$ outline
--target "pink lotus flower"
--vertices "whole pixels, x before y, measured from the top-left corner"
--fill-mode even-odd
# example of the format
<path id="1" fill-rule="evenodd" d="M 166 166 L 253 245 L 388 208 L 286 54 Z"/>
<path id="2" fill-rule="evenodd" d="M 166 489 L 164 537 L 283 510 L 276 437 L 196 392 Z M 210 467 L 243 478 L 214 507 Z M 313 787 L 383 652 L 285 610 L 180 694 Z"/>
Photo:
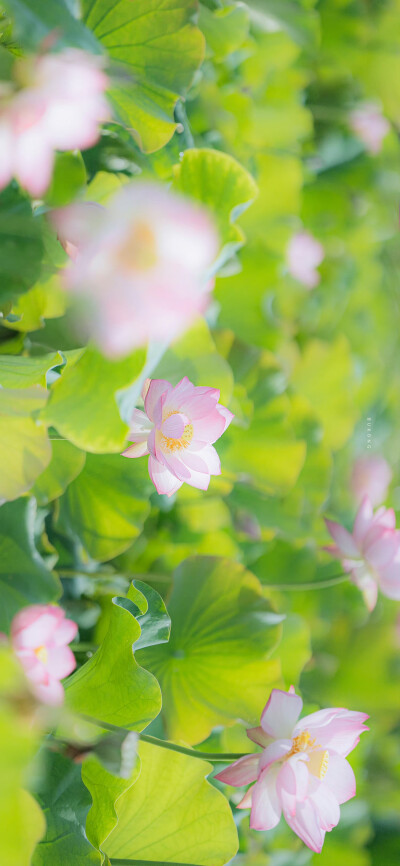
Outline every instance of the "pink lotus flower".
<path id="1" fill-rule="evenodd" d="M 13 649 L 21 664 L 36 696 L 45 703 L 56 705 L 63 703 L 64 692 L 61 680 L 74 670 L 76 663 L 73 652 L 67 645 L 77 634 L 77 626 L 75 622 L 65 618 L 65 613 L 61 608 L 51 605 L 33 605 L 23 609 L 14 617 L 11 628 L 11 642 Z"/>
<path id="2" fill-rule="evenodd" d="M 324 258 L 324 250 L 321 244 L 309 233 L 305 231 L 301 231 L 293 235 L 289 243 L 287 251 L 287 262 L 289 273 L 297 280 L 308 288 L 313 288 L 319 284 L 320 280 L 320 275 L 316 269 L 322 262 Z"/>
<path id="3" fill-rule="evenodd" d="M 87 204 L 75 205 L 55 213 L 53 218 L 61 241 L 73 259 L 65 272 L 65 287 L 83 298 L 88 306 L 87 322 L 89 330 L 103 352 L 110 357 L 121 356 L 151 340 L 170 341 L 185 331 L 198 314 L 205 311 L 213 284 L 207 273 L 217 254 L 218 241 L 216 232 L 206 210 L 164 188 L 148 182 L 133 182 L 116 193 L 106 208 Z"/>
<path id="4" fill-rule="evenodd" d="M 43 54 L 33 58 L 15 61 L 15 85 L 3 88 L 0 98 L 0 188 L 5 187 L 13 177 L 34 196 L 42 196 L 51 181 L 55 150 L 85 149 L 95 144 L 99 136 L 99 124 L 111 118 L 110 110 L 104 94 L 108 81 L 102 70 L 102 62 L 100 58 L 80 50 L 69 48 L 60 53 Z"/>
<path id="5" fill-rule="evenodd" d="M 220 393 L 217 389 L 195 386 L 185 377 L 174 387 L 166 380 L 147 380 L 143 390 L 145 412 L 134 408 L 128 440 L 135 443 L 123 451 L 123 456 L 135 458 L 149 454 L 149 473 L 158 493 L 170 496 L 185 483 L 205 491 L 208 487 L 211 475 L 219 475 L 221 471 L 220 459 L 212 444 L 225 432 L 233 417 L 232 413 L 218 402 Z"/>
<path id="6" fill-rule="evenodd" d="M 354 463 L 352 471 L 350 484 L 351 490 L 357 502 L 361 502 L 364 496 L 368 496 L 373 507 L 380 504 L 386 499 L 388 487 L 392 478 L 392 472 L 390 467 L 386 460 L 381 456 L 372 454 L 359 457 Z"/>
<path id="7" fill-rule="evenodd" d="M 352 112 L 350 116 L 350 124 L 354 132 L 361 140 L 364 144 L 368 152 L 375 155 L 381 150 L 382 142 L 384 138 L 390 130 L 390 124 L 377 107 L 373 105 L 365 105 L 365 106 Z"/>
<path id="8" fill-rule="evenodd" d="M 288 693 L 274 688 L 262 714 L 260 727 L 248 730 L 248 737 L 263 748 L 262 752 L 243 757 L 215 777 L 221 781 L 237 787 L 256 782 L 247 792 L 237 808 L 251 808 L 250 827 L 256 830 L 270 830 L 279 823 L 282 812 L 288 824 L 309 848 L 319 853 L 322 849 L 325 833 L 338 824 L 340 817 L 340 805 L 355 796 L 356 784 L 353 770 L 345 758 L 357 745 L 361 733 L 368 728 L 363 724 L 368 715 L 340 708 L 320 710 L 299 720 L 303 700 L 291 689 Z"/>
<path id="9" fill-rule="evenodd" d="M 395 529 L 395 512 L 391 509 L 379 508 L 374 515 L 370 500 L 367 496 L 363 499 L 356 516 L 352 534 L 335 521 L 325 520 L 328 530 L 336 545 L 324 548 L 335 557 L 341 559 L 344 570 L 350 573 L 352 579 L 362 592 L 368 609 L 372 611 L 376 604 L 378 588 L 389 598 L 400 600 L 400 532 Z"/>

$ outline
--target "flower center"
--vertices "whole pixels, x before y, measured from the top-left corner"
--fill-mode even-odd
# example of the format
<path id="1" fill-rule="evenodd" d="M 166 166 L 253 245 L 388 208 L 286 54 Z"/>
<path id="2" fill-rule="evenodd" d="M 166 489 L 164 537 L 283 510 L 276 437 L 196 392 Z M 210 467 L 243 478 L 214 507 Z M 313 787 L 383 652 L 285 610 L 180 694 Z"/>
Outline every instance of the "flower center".
<path id="1" fill-rule="evenodd" d="M 154 233 L 150 225 L 145 222 L 138 222 L 134 226 L 126 241 L 122 244 L 118 254 L 118 261 L 124 267 L 130 270 L 148 270 L 156 264 L 157 260 L 157 256 L 156 241 Z"/>
<path id="2" fill-rule="evenodd" d="M 45 665 L 47 663 L 48 657 L 48 653 L 47 648 L 43 645 L 41 645 L 36 648 L 35 648 L 34 652 L 37 658 L 41 663 Z"/>
<path id="3" fill-rule="evenodd" d="M 163 421 L 161 428 L 160 443 L 160 448 L 171 453 L 184 449 L 188 447 L 193 437 L 193 426 L 189 419 L 184 414 L 174 411 L 169 413 Z"/>
<path id="4" fill-rule="evenodd" d="M 315 738 L 311 738 L 309 731 L 303 731 L 292 739 L 292 748 L 286 756 L 286 759 L 301 752 L 307 753 L 309 759 L 307 763 L 307 767 L 312 774 L 321 780 L 325 777 L 328 769 L 329 761 L 329 754 L 328 750 L 323 750 L 320 744 L 317 744 Z"/>
<path id="5" fill-rule="evenodd" d="M 305 752 L 315 747 L 315 738 L 311 740 L 311 734 L 307 731 L 302 731 L 299 735 L 293 738 L 292 743 L 292 747 L 290 751 L 286 757 L 289 757 L 300 752 Z"/>

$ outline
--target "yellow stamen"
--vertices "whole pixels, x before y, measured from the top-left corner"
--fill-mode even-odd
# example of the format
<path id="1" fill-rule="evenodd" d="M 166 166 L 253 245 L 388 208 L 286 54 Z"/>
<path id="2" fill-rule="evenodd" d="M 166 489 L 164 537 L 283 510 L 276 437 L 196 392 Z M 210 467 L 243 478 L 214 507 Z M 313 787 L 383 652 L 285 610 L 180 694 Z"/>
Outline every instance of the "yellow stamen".
<path id="1" fill-rule="evenodd" d="M 161 449 L 172 453 L 179 451 L 188 447 L 193 437 L 193 426 L 190 422 L 184 428 L 182 435 L 179 439 L 168 437 L 163 434 L 160 435 L 160 445 Z M 172 411 L 167 417 L 177 413 Z"/>
<path id="2" fill-rule="evenodd" d="M 286 759 L 301 752 L 306 752 L 309 758 L 307 765 L 309 772 L 321 780 L 324 778 L 327 772 L 329 763 L 329 751 L 321 749 L 321 745 L 316 743 L 316 739 L 311 737 L 309 731 L 302 731 L 299 735 L 294 738 L 292 742 L 292 747 L 286 756 Z"/>
<path id="3" fill-rule="evenodd" d="M 328 769 L 329 761 L 329 752 L 326 750 L 321 750 L 319 751 L 313 751 L 311 755 L 308 764 L 308 768 L 311 773 L 319 779 L 322 780 L 326 775 Z"/>
<path id="4" fill-rule="evenodd" d="M 42 645 L 41 645 L 34 650 L 35 655 L 42 664 L 46 664 L 47 662 L 48 656 L 48 652 L 46 647 Z"/>
<path id="5" fill-rule="evenodd" d="M 292 747 L 290 751 L 286 757 L 288 758 L 293 755 L 303 751 L 307 751 L 309 748 L 313 748 L 315 744 L 315 739 L 311 739 L 311 735 L 308 731 L 304 731 L 294 738 L 292 742 Z"/>

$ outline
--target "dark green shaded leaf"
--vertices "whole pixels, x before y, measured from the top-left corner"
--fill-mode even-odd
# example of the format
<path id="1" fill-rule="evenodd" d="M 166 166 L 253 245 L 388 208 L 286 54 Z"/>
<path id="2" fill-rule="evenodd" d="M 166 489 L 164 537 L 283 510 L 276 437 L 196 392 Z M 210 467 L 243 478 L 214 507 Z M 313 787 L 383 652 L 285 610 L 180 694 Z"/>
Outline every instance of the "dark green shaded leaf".
<path id="1" fill-rule="evenodd" d="M 91 804 L 90 794 L 82 782 L 80 766 L 57 753 L 46 751 L 43 756 L 42 776 L 37 787 L 36 795 L 45 815 L 47 825 L 46 834 L 35 850 L 31 866 L 93 866 L 99 866 L 102 858 L 88 840 L 85 831 L 86 818 Z"/>
<path id="2" fill-rule="evenodd" d="M 13 301 L 30 288 L 39 277 L 43 248 L 40 228 L 38 220 L 34 218 L 29 200 L 12 184 L 0 193 L 0 307 L 8 301 Z"/>
<path id="3" fill-rule="evenodd" d="M 20 608 L 29 604 L 51 602 L 56 600 L 59 594 L 59 584 L 57 578 L 47 569 L 34 544 L 34 530 L 36 509 L 34 500 L 21 500 L 6 504 L 0 507 L 0 580 L 2 604 L 0 610 L 0 630 L 8 630 L 12 618 Z"/>

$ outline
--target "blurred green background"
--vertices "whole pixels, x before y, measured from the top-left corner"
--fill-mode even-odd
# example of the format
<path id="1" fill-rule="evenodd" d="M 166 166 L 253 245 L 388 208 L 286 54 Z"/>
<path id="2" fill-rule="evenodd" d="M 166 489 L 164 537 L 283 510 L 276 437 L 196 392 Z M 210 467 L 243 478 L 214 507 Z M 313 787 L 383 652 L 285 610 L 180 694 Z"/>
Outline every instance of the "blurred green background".
<path id="1" fill-rule="evenodd" d="M 64 256 L 47 228 L 29 240 L 26 284 L 4 300 L 4 321 L 0 331 L 0 383 L 12 390 L 47 381 L 51 396 L 24 402 L 25 417 L 41 418 L 42 428 L 32 422 L 25 457 L 8 472 L 10 452 L 3 448 L 1 498 L 12 500 L 0 509 L 0 541 L 5 579 L 4 629 L 21 601 L 7 587 L 7 574 L 18 575 L 22 597 L 32 601 L 32 582 L 41 587 L 43 601 L 55 595 L 47 575 L 50 570 L 62 581 L 62 604 L 80 626 L 79 662 L 87 659 L 86 645 L 99 645 L 107 629 L 111 596 L 124 594 L 133 575 L 147 581 L 169 602 L 174 569 L 190 555 L 225 556 L 225 572 L 242 565 L 258 578 L 258 590 L 285 619 L 280 640 L 258 649 L 266 698 L 271 684 L 297 685 L 308 711 L 324 706 L 342 706 L 370 713 L 370 729 L 351 758 L 357 777 L 357 798 L 343 806 L 341 824 L 327 836 L 322 855 L 312 854 L 283 823 L 267 834 L 250 831 L 248 813 L 234 811 L 241 840 L 236 866 L 397 866 L 400 860 L 400 605 L 381 597 L 370 616 L 357 589 L 348 582 L 317 588 L 342 570 L 320 548 L 329 541 L 323 518 L 326 514 L 351 528 L 356 506 L 348 485 L 354 460 L 365 453 L 383 454 L 394 470 L 387 503 L 400 509 L 399 221 L 400 179 L 400 1 L 392 0 L 252 0 L 248 3 L 200 2 L 198 25 L 206 37 L 206 57 L 183 103 L 177 109 L 178 130 L 155 152 L 145 154 L 123 128 L 110 123 L 96 147 L 60 167 L 48 203 L 64 203 L 87 183 L 86 198 L 101 201 L 131 175 L 156 176 L 208 204 L 216 216 L 225 252 L 209 315 L 153 364 L 151 375 L 177 381 L 186 374 L 195 384 L 221 388 L 221 401 L 235 413 L 235 420 L 217 446 L 224 470 L 205 494 L 184 485 L 172 502 L 156 495 L 148 478 L 146 462 L 119 458 L 145 357 L 142 351 L 121 362 L 106 361 L 90 346 L 82 354 L 56 271 Z M 208 751 L 246 751 L 245 723 L 255 723 L 265 700 L 241 674 L 238 655 L 234 689 L 247 695 L 247 711 L 235 706 L 223 717 L 228 671 L 213 686 L 221 694 L 219 711 L 209 714 L 199 686 L 196 708 L 184 724 L 164 694 L 164 713 L 149 729 L 159 737 L 169 732 Z M 325 248 L 319 285 L 310 292 L 287 273 L 286 251 L 291 235 L 305 227 Z M 391 124 L 379 154 L 371 155 L 351 128 L 351 111 L 372 101 Z M 7 403 L 0 417 L 5 442 L 21 440 L 21 413 Z M 10 201 L 1 194 L 0 243 L 4 244 Z M 19 380 L 18 358 L 32 358 L 30 382 Z M 15 356 L 15 366 L 1 365 L 1 354 Z M 46 570 L 32 556 L 33 539 Z M 159 661 L 149 656 L 147 661 L 157 674 Z M 27 495 L 36 498 L 37 514 L 27 502 Z M 7 286 L 14 274 L 6 258 Z M 9 541 L 11 524 L 22 529 Z M 241 795 L 229 789 L 233 806 Z M 34 746 L 26 742 L 27 761 Z"/>

